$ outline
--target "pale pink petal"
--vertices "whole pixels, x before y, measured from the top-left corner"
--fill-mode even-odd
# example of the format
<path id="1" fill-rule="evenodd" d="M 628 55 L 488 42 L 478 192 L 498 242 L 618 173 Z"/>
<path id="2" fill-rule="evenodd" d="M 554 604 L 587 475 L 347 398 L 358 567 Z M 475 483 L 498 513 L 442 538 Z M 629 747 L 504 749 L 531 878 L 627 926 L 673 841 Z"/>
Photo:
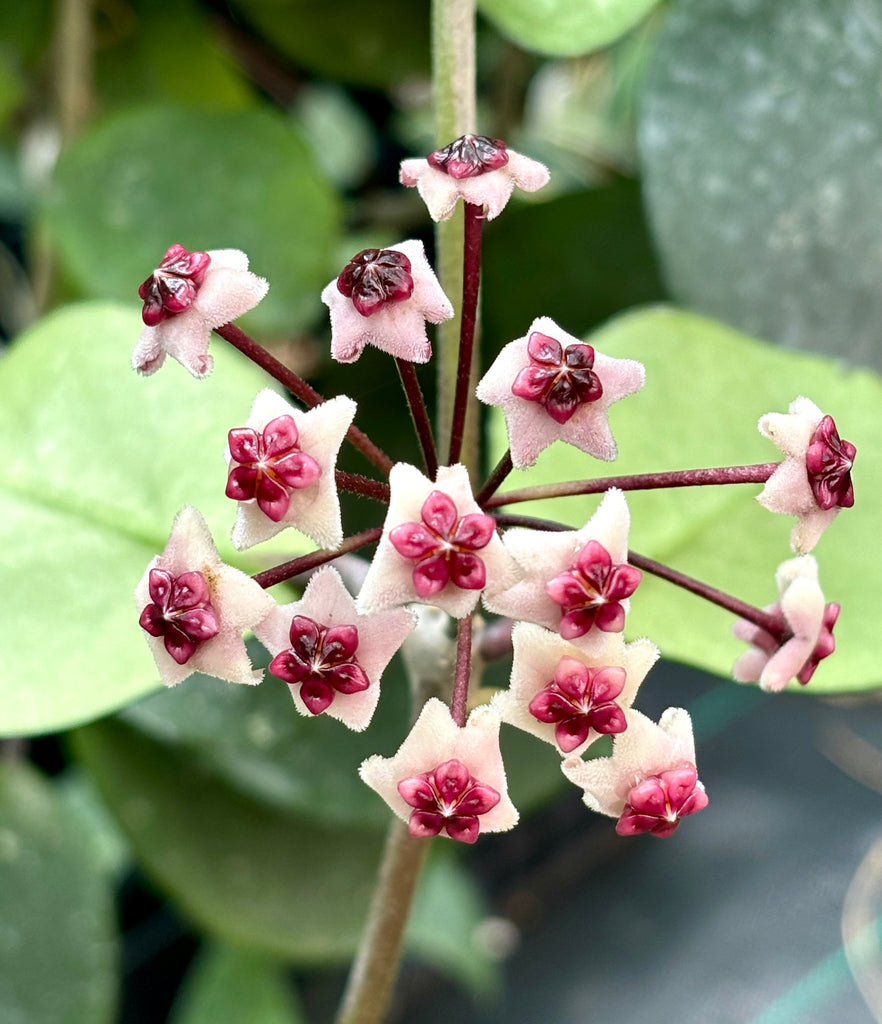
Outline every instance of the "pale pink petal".
<path id="1" fill-rule="evenodd" d="M 263 672 L 253 670 L 243 639 L 243 632 L 256 626 L 275 606 L 274 599 L 246 574 L 222 562 L 203 518 L 195 508 L 186 505 L 177 515 L 165 550 L 150 563 L 135 591 L 135 599 L 139 613 L 150 603 L 149 574 L 152 568 L 161 568 L 176 577 L 186 572 L 200 572 L 207 582 L 219 627 L 217 636 L 198 645 L 194 654 L 183 664 L 177 664 L 166 650 L 162 638 L 145 634 L 163 683 L 168 686 L 175 685 L 196 671 L 235 683 L 254 684 L 260 682 Z"/>
<path id="2" fill-rule="evenodd" d="M 346 396 L 337 396 L 305 412 L 294 407 L 272 389 L 264 389 L 256 398 L 245 426 L 260 431 L 275 418 L 288 415 L 294 419 L 298 433 L 298 444 L 301 450 L 316 460 L 321 470 L 319 478 L 308 487 L 291 491 L 289 510 L 277 523 L 263 513 L 255 501 L 240 501 L 232 536 L 234 545 L 241 550 L 266 540 L 290 526 L 311 538 L 322 547 L 333 548 L 341 543 L 343 536 L 340 507 L 335 478 L 336 462 L 340 448 L 356 412 L 356 403 Z M 232 463 L 228 448 L 225 454 L 227 464 Z"/>
<path id="3" fill-rule="evenodd" d="M 464 729 L 456 726 L 446 705 L 435 697 L 426 703 L 413 727 L 395 755 L 388 759 L 375 754 L 363 762 L 359 770 L 362 780 L 379 794 L 398 818 L 407 823 L 413 808 L 405 802 L 398 789 L 398 783 L 434 769 L 452 759 L 460 760 L 475 780 L 496 790 L 501 799 L 493 808 L 479 816 L 480 832 L 508 831 L 517 823 L 518 815 L 508 795 L 505 771 L 499 748 L 499 716 L 488 704 L 472 710 Z"/>

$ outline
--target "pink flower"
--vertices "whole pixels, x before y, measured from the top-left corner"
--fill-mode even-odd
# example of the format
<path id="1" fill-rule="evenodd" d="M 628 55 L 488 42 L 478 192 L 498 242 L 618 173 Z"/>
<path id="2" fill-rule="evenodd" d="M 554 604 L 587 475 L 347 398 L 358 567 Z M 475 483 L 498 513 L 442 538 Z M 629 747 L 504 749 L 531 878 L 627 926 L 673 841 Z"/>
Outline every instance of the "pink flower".
<path id="1" fill-rule="evenodd" d="M 855 445 L 840 439 L 832 417 L 824 415 L 813 402 L 803 396 L 791 403 L 788 414 L 770 413 L 761 418 L 758 425 L 760 432 L 775 443 L 786 457 L 767 481 L 757 500 L 771 511 L 796 516 L 800 519 L 791 532 L 791 548 L 801 554 L 811 551 L 824 531 L 833 521 L 841 508 L 851 507 L 854 503 L 851 471 L 856 453 Z"/>
<path id="2" fill-rule="evenodd" d="M 367 249 L 356 254 L 335 281 L 328 284 L 321 294 L 322 301 L 329 307 L 332 333 L 331 352 L 334 359 L 343 363 L 356 362 L 366 345 L 370 344 L 394 356 L 417 363 L 424 363 L 431 358 L 431 350 L 426 331 L 426 321 L 436 324 L 452 317 L 454 312 L 425 256 L 422 241 L 410 240 L 385 250 Z"/>
<path id="3" fill-rule="evenodd" d="M 274 608 L 255 630 L 257 636 L 274 657 L 269 667 L 270 672 L 287 682 L 297 710 L 303 715 L 327 714 L 355 731 L 363 731 L 371 721 L 379 699 L 381 675 L 393 656 L 414 627 L 414 617 L 403 609 L 366 614 L 360 613 L 335 569 L 327 567 L 316 572 L 310 580 L 300 601 Z"/>
<path id="4" fill-rule="evenodd" d="M 326 548 L 335 548 L 343 539 L 341 515 L 335 479 L 336 461 L 340 447 L 355 415 L 356 403 L 345 396 L 338 396 L 304 412 L 292 406 L 273 390 L 265 388 L 256 398 L 246 425 L 230 431 L 225 457 L 230 468 L 226 489 L 227 496 L 238 501 L 237 517 L 232 536 L 234 545 L 241 550 L 265 540 L 292 526 Z"/>
<path id="5" fill-rule="evenodd" d="M 619 835 L 632 835 L 647 832 L 659 837 L 669 836 L 676 830 L 682 818 L 702 810 L 709 803 L 704 787 L 697 777 L 691 720 L 687 712 L 679 708 L 668 708 L 657 725 L 635 710 L 628 710 L 628 729 L 613 738 L 613 756 L 586 761 L 572 756 L 562 763 L 564 776 L 584 790 L 583 801 L 590 809 L 619 819 L 615 829 Z"/>
<path id="6" fill-rule="evenodd" d="M 792 678 L 804 685 L 809 682 L 819 662 L 833 653 L 835 646 L 832 630 L 841 609 L 837 603 L 826 603 L 818 581 L 818 568 L 815 559 L 808 554 L 781 563 L 776 573 L 779 601 L 765 608 L 777 621 L 787 639 L 783 640 L 747 620 L 739 619 L 733 626 L 733 634 L 753 647 L 737 660 L 733 670 L 735 680 L 743 683 L 758 682 L 762 689 L 775 692 L 782 690 Z"/>
<path id="7" fill-rule="evenodd" d="M 563 754 L 580 754 L 603 734 L 618 734 L 627 727 L 625 709 L 630 708 L 642 681 L 659 656 L 659 649 L 645 638 L 626 645 L 620 633 L 610 637 L 602 654 L 592 657 L 559 636 L 533 624 L 517 622 L 512 637 L 514 655 L 509 689 L 497 694 L 492 701 L 503 720 L 552 744 Z"/>
<path id="8" fill-rule="evenodd" d="M 493 518 L 481 512 L 473 497 L 467 471 L 462 465 L 439 468 L 434 484 L 414 467 L 400 462 L 390 471 L 391 498 L 382 536 L 358 599 L 359 607 L 370 611 L 417 601 L 437 606 L 458 619 L 473 612 L 485 585 L 506 586 L 515 580 L 514 567 L 496 532 Z"/>
<path id="9" fill-rule="evenodd" d="M 505 589 L 489 586 L 483 602 L 489 610 L 510 618 L 536 623 L 561 634 L 585 652 L 594 655 L 604 650 L 608 636 L 623 629 L 629 601 L 641 578 L 640 571 L 627 564 L 629 513 L 623 492 L 611 488 L 604 496 L 595 514 L 581 530 L 554 533 L 513 527 L 504 534 L 503 544 L 522 572 L 522 579 Z"/>
<path id="10" fill-rule="evenodd" d="M 601 460 L 610 461 L 617 457 L 617 448 L 609 426 L 608 410 L 613 403 L 640 390 L 645 383 L 645 369 L 639 362 L 605 356 L 566 332 L 547 316 L 534 319 L 528 334 L 504 347 L 477 387 L 476 396 L 486 404 L 501 408 L 505 416 L 513 465 L 519 469 L 532 465 L 542 451 L 559 438 Z"/>
<path id="11" fill-rule="evenodd" d="M 196 671 L 232 682 L 254 684 L 260 681 L 263 672 L 253 670 L 242 637 L 243 631 L 255 627 L 275 606 L 273 598 L 248 576 L 222 562 L 203 518 L 195 508 L 186 505 L 178 514 L 164 552 L 150 563 L 135 591 L 135 598 L 140 614 L 140 624 L 145 633 L 163 683 L 168 686 L 175 685 Z"/>
<path id="12" fill-rule="evenodd" d="M 401 162 L 400 181 L 406 186 L 416 186 L 435 222 L 451 218 L 458 199 L 484 208 L 486 219 L 493 219 L 504 209 L 515 187 L 527 192 L 535 192 L 548 183 L 550 174 L 544 165 L 507 148 L 502 141 L 474 135 L 465 135 L 423 159 L 407 159 Z"/>
<path id="13" fill-rule="evenodd" d="M 473 844 L 481 832 L 508 831 L 517 823 L 518 815 L 508 796 L 505 772 L 499 748 L 499 716 L 488 704 L 473 710 L 464 728 L 456 726 L 446 705 L 433 697 L 424 706 L 415 724 L 392 759 L 374 755 L 361 764 L 360 773 L 362 780 L 379 794 L 397 816 L 408 824 L 411 835 L 424 837 L 443 833 L 453 839 Z"/>
<path id="14" fill-rule="evenodd" d="M 168 353 L 198 378 L 206 377 L 211 371 L 214 362 L 207 352 L 212 330 L 233 321 L 258 304 L 267 292 L 269 286 L 265 280 L 248 271 L 248 257 L 240 251 L 231 249 L 192 253 L 177 244 L 170 247 L 160 264 L 138 290 L 144 302 L 142 317 L 146 325 L 135 348 L 132 360 L 134 368 L 143 375 L 150 375 L 160 368 Z"/>

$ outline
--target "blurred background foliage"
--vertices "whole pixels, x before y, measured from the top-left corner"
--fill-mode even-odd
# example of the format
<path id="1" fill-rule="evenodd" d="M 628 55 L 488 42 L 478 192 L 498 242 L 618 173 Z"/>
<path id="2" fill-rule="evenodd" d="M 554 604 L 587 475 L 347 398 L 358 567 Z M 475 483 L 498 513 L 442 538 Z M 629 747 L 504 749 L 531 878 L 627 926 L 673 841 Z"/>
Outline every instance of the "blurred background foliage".
<path id="1" fill-rule="evenodd" d="M 357 390 L 360 423 L 398 459 L 415 458 L 406 412 L 386 358 L 368 351 L 355 370 L 330 364 L 320 289 L 358 248 L 433 235 L 419 197 L 397 186 L 398 160 L 434 149 L 429 62 L 429 5 L 408 0 L 30 0 L 0 13 L 0 431 L 5 451 L 0 473 L 0 736 L 0 1020 L 23 1024 L 102 1024 L 111 1020 L 283 1024 L 325 1020 L 359 936 L 387 814 L 354 772 L 364 755 L 395 750 L 407 726 L 406 680 L 397 659 L 387 674 L 378 716 L 365 735 L 345 734 L 337 722 L 299 719 L 281 685 L 242 689 L 200 678 L 161 694 L 131 607 L 131 588 L 185 500 L 203 510 L 226 557 L 254 571 L 265 554 L 233 555 L 217 440 L 263 383 L 257 371 L 215 343 L 216 373 L 197 385 L 176 365 L 143 382 L 125 364 L 139 329 L 137 287 L 172 241 L 194 249 L 241 247 L 272 289 L 243 325 L 327 394 Z M 626 471 L 775 458 L 752 428 L 757 416 L 807 391 L 858 446 L 857 503 L 818 548 L 821 575 L 844 605 L 838 655 L 818 672 L 816 691 L 868 691 L 880 684 L 880 510 L 882 277 L 882 3 L 878 0 L 669 0 L 479 0 L 479 129 L 550 165 L 553 183 L 539 196 L 519 198 L 486 230 L 483 296 L 484 361 L 546 314 L 577 336 L 596 331 L 603 351 L 643 359 L 655 384 L 613 419 Z M 507 729 L 503 741 L 514 800 L 527 821 L 514 837 L 490 838 L 479 851 L 434 850 L 408 935 L 409 979 L 395 1012 L 409 1021 L 447 978 L 479 1000 L 491 1000 L 515 937 L 512 923 L 491 916 L 491 900 L 508 887 L 509 909 L 531 901 L 517 880 L 589 829 L 571 793 L 562 804 L 558 761 L 550 749 Z M 634 497 L 635 545 L 764 605 L 773 600 L 772 571 L 787 554 L 788 523 L 709 494 L 698 504 L 656 495 Z M 640 627 L 678 659 L 723 674 L 733 655 L 726 615 L 698 619 L 662 587 L 649 597 Z M 580 455 L 553 448 L 520 483 L 597 473 Z M 727 690 L 720 715 L 736 719 L 758 700 L 752 690 Z M 376 509 L 348 500 L 343 519 L 350 532 L 374 524 Z M 554 511 L 580 526 L 595 505 L 580 500 Z M 269 551 L 290 558 L 308 542 L 285 535 Z M 631 307 L 674 301 L 693 311 L 648 308 L 599 326 Z M 492 665 L 485 685 L 506 685 L 505 665 Z M 493 452 L 503 444 L 495 420 L 488 428 Z M 364 469 L 350 452 L 344 468 Z"/>

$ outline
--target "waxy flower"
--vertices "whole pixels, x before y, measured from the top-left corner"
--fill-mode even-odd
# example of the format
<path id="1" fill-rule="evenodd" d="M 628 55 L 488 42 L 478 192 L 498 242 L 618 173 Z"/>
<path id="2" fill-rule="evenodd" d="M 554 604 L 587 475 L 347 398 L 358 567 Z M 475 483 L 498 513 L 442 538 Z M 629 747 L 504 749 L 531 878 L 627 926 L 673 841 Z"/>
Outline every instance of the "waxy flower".
<path id="1" fill-rule="evenodd" d="M 257 636 L 274 657 L 269 667 L 270 672 L 287 682 L 297 710 L 304 715 L 326 714 L 356 731 L 362 731 L 370 722 L 379 700 L 381 675 L 391 659 L 414 627 L 414 616 L 402 609 L 366 614 L 360 613 L 336 570 L 327 566 L 313 574 L 300 601 L 274 608 L 255 630 Z"/>
<path id="2" fill-rule="evenodd" d="M 617 447 L 609 426 L 608 410 L 613 403 L 640 390 L 645 382 L 645 368 L 637 361 L 606 356 L 563 330 L 549 317 L 540 317 L 534 320 L 527 334 L 504 347 L 478 385 L 476 395 L 484 403 L 501 408 L 505 416 L 513 466 L 522 468 L 532 465 L 542 451 L 559 438 L 601 460 L 610 461 L 617 457 Z"/>
<path id="3" fill-rule="evenodd" d="M 552 744 L 563 754 L 580 754 L 602 735 L 622 733 L 627 726 L 625 709 L 630 708 L 642 681 L 659 656 L 659 649 L 646 638 L 626 644 L 620 634 L 611 636 L 602 654 L 592 657 L 559 636 L 533 624 L 517 622 L 512 637 L 514 655 L 509 689 L 494 696 L 492 702 L 503 720 Z"/>
<path id="4" fill-rule="evenodd" d="M 447 706 L 433 697 L 424 706 L 415 724 L 392 759 L 374 755 L 362 763 L 359 773 L 363 781 L 378 793 L 400 819 L 408 823 L 411 835 L 421 837 L 442 834 L 462 842 L 473 843 L 481 832 L 507 831 L 517 823 L 518 815 L 508 796 L 505 772 L 499 748 L 499 716 L 491 706 L 484 705 L 473 710 L 462 729 L 455 724 Z"/>
<path id="5" fill-rule="evenodd" d="M 329 307 L 331 324 L 331 355 L 340 363 L 355 362 L 368 344 L 399 358 L 422 364 L 431 358 L 431 350 L 426 331 L 426 321 L 436 324 L 452 317 L 454 312 L 425 256 L 423 244 L 418 240 L 409 240 L 385 250 L 367 249 L 356 254 L 336 279 L 328 284 L 321 294 L 321 300 Z"/>
<path id="6" fill-rule="evenodd" d="M 170 247 L 159 265 L 138 290 L 144 302 L 142 315 L 145 325 L 132 357 L 133 368 L 147 376 L 159 369 L 168 353 L 198 378 L 206 377 L 211 371 L 214 362 L 207 352 L 212 330 L 235 320 L 258 304 L 267 292 L 269 286 L 265 280 L 248 271 L 248 258 L 243 252 L 233 249 L 191 252 L 176 244 Z"/>
<path id="7" fill-rule="evenodd" d="M 341 445 L 355 415 L 356 404 L 346 396 L 338 396 L 304 412 L 292 406 L 273 390 L 264 388 L 256 398 L 246 425 L 230 431 L 225 456 L 230 468 L 226 489 L 227 496 L 239 502 L 232 538 L 235 546 L 241 550 L 268 539 L 287 527 L 293 527 L 327 548 L 335 548 L 343 539 L 340 505 L 335 480 L 336 459 Z"/>
<path id="8" fill-rule="evenodd" d="M 760 419 L 758 427 L 762 435 L 773 441 L 786 457 L 769 478 L 757 499 L 765 507 L 774 512 L 797 516 L 799 520 L 791 533 L 791 547 L 796 552 L 807 553 L 815 546 L 826 528 L 832 523 L 841 508 L 851 507 L 854 503 L 851 471 L 856 453 L 855 445 L 840 439 L 832 417 L 824 415 L 812 401 L 802 396 L 791 402 L 788 414 L 770 413 Z"/>
<path id="9" fill-rule="evenodd" d="M 560 634 L 586 652 L 596 654 L 604 649 L 608 636 L 623 629 L 630 598 L 640 581 L 641 573 L 627 563 L 630 516 L 624 494 L 619 489 L 609 489 L 596 512 L 581 530 L 555 533 L 521 528 L 507 530 L 503 539 L 505 547 L 522 571 L 523 578 L 505 590 L 489 586 L 483 601 L 489 610 L 513 619 L 536 623 Z"/>
<path id="10" fill-rule="evenodd" d="M 391 497 L 381 539 L 358 598 L 359 608 L 376 610 L 417 601 L 437 606 L 458 619 L 473 612 L 485 585 L 510 586 L 516 578 L 515 568 L 496 532 L 493 517 L 483 514 L 473 497 L 466 468 L 460 465 L 439 468 L 434 484 L 413 466 L 398 462 L 390 472 Z"/>
<path id="11" fill-rule="evenodd" d="M 253 670 L 242 636 L 244 630 L 254 628 L 275 606 L 273 599 L 246 574 L 222 562 L 203 518 L 195 508 L 186 505 L 177 515 L 166 548 L 149 565 L 135 591 L 141 626 L 145 633 L 163 683 L 168 686 L 175 685 L 196 671 L 232 682 L 251 684 L 261 681 L 262 672 Z"/>
<path id="12" fill-rule="evenodd" d="M 562 763 L 564 776 L 584 790 L 583 802 L 592 810 L 617 818 L 616 832 L 622 836 L 649 832 L 658 837 L 667 837 L 675 831 L 683 817 L 696 813 L 707 806 L 708 798 L 697 776 L 691 719 L 685 709 L 668 708 L 657 725 L 635 710 L 628 710 L 628 729 L 613 738 L 613 756 L 586 761 L 572 756 Z"/>
<path id="13" fill-rule="evenodd" d="M 405 159 L 400 165 L 400 183 L 410 187 L 416 186 L 435 222 L 451 218 L 458 199 L 483 208 L 487 219 L 493 219 L 504 209 L 515 187 L 527 192 L 535 192 L 549 182 L 549 170 L 542 164 L 507 148 L 504 142 L 483 136 L 467 135 L 432 153 L 427 159 Z"/>
<path id="14" fill-rule="evenodd" d="M 740 618 L 733 626 L 733 635 L 753 646 L 734 663 L 733 676 L 739 683 L 759 682 L 761 688 L 768 691 L 780 691 L 793 679 L 804 685 L 809 682 L 819 662 L 833 653 L 835 646 L 832 630 L 840 611 L 838 603 L 826 603 L 818 581 L 818 566 L 813 556 L 805 555 L 781 563 L 776 573 L 779 601 L 763 609 L 775 618 L 786 638 L 776 637 L 752 622 Z"/>

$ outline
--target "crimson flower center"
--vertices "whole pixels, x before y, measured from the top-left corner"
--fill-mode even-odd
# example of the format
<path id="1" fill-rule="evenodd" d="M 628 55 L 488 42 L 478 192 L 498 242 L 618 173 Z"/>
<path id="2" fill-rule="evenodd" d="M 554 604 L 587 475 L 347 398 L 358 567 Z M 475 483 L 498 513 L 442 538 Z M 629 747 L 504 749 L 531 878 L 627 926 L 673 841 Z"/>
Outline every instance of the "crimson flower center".
<path id="1" fill-rule="evenodd" d="M 561 424 L 566 423 L 582 405 L 599 400 L 603 393 L 602 383 L 593 369 L 595 354 L 593 347 L 586 344 L 571 344 L 564 349 L 557 340 L 540 332 L 533 332 L 529 335 L 527 349 L 531 363 L 518 373 L 512 385 L 512 393 L 521 398 L 541 404 L 555 421 Z"/>
<path id="2" fill-rule="evenodd" d="M 474 844 L 480 831 L 479 817 L 497 805 L 501 798 L 498 791 L 474 778 L 467 767 L 457 759 L 450 759 L 432 770 L 408 778 L 398 783 L 399 794 L 413 810 L 408 823 L 410 834 L 416 837 L 436 836 L 443 830 L 451 839 Z"/>
<path id="3" fill-rule="evenodd" d="M 180 245 L 176 244 L 170 247 L 157 268 L 139 287 L 139 296 L 143 300 L 142 319 L 146 325 L 153 326 L 188 309 L 195 299 L 211 261 L 209 253 L 201 251 L 190 252 Z"/>
<path id="4" fill-rule="evenodd" d="M 632 835 L 647 832 L 659 837 L 667 837 L 677 829 L 681 818 L 695 813 L 707 806 L 708 798 L 697 778 L 697 772 L 693 764 L 685 764 L 675 769 L 668 770 L 647 778 L 629 790 L 625 806 L 616 826 L 616 832 L 621 835 Z"/>
<path id="5" fill-rule="evenodd" d="M 483 561 L 475 552 L 487 546 L 495 533 L 495 522 L 492 516 L 480 513 L 471 513 L 461 517 L 452 499 L 442 491 L 434 490 L 421 507 L 421 522 L 408 522 L 394 528 L 389 535 L 389 540 L 400 555 L 416 563 L 412 573 L 413 584 L 419 598 L 424 599 L 438 593 L 450 582 L 463 589 L 473 590 L 482 589 L 486 582 L 486 569 Z"/>
<path id="6" fill-rule="evenodd" d="M 427 159 L 428 164 L 456 179 L 461 179 L 480 175 L 506 165 L 509 159 L 505 143 L 500 140 L 482 136 L 467 134 L 444 147 L 431 153 Z"/>
<path id="7" fill-rule="evenodd" d="M 370 316 L 388 303 L 400 302 L 410 298 L 414 289 L 411 262 L 405 254 L 394 250 L 366 249 L 356 254 L 343 269 L 337 279 L 337 287 L 339 292 L 352 300 L 354 308 L 364 317 Z"/>
<path id="8" fill-rule="evenodd" d="M 822 419 L 813 433 L 806 454 L 806 469 L 810 487 L 821 510 L 828 510 L 835 507 L 853 507 L 854 495 L 851 477 L 851 471 L 856 454 L 856 446 L 839 437 L 833 418 L 828 415 Z"/>
<path id="9" fill-rule="evenodd" d="M 558 662 L 553 679 L 529 702 L 528 709 L 538 721 L 555 726 L 555 739 L 560 749 L 567 754 L 586 742 L 592 729 L 598 734 L 617 734 L 625 731 L 627 723 L 623 709 L 616 701 L 623 689 L 626 681 L 626 670 L 618 666 L 590 667 L 574 658 L 564 657 Z"/>
<path id="10" fill-rule="evenodd" d="M 148 586 L 151 602 L 141 612 L 139 624 L 151 636 L 163 638 L 166 651 L 179 664 L 185 664 L 193 655 L 199 646 L 219 633 L 218 616 L 212 604 L 208 583 L 201 572 L 191 571 L 175 576 L 163 569 L 151 569 L 148 578 Z"/>

